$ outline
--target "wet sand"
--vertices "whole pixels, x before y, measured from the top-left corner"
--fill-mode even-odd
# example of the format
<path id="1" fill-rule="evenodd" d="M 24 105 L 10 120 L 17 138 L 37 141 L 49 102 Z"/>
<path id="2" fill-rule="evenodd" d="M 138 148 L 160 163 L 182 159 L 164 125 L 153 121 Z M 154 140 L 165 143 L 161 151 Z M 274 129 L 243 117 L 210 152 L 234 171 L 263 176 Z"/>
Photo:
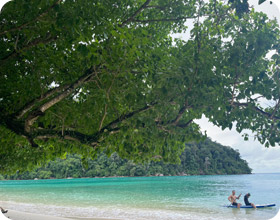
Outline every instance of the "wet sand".
<path id="1" fill-rule="evenodd" d="M 5 220 L 4 215 L 7 219 L 16 220 L 110 220 L 106 218 L 71 218 L 59 217 L 48 215 L 35 214 L 33 213 L 23 212 L 11 210 L 9 210 L 7 211 L 9 212 L 4 214 L 0 213 L 0 220 Z M 111 220 L 118 220 L 120 219 L 109 219 Z"/>

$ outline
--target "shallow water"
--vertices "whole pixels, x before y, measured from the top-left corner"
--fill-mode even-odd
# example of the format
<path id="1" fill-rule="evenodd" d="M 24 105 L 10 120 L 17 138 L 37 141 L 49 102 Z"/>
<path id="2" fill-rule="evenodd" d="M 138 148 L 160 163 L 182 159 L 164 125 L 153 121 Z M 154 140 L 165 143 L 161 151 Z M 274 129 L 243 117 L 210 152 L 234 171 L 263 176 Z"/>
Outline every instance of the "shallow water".
<path id="1" fill-rule="evenodd" d="M 48 180 L 42 180 L 0 181 L 0 197 L 1 205 L 8 208 L 20 211 L 30 211 L 43 214 L 70 217 L 89 217 L 123 219 L 184 219 L 200 220 L 207 219 L 211 220 L 238 219 L 245 220 L 249 219 L 260 220 L 269 219 L 273 217 L 277 214 L 280 203 L 280 174 L 253 174 L 251 175 L 226 175 L 204 176 L 164 177 L 108 178 L 72 179 Z M 234 209 L 222 207 L 229 204 L 227 199 L 230 194 L 232 189 L 235 189 L 237 194 L 242 193 L 240 202 L 243 203 L 243 197 L 247 192 L 251 192 L 250 202 L 258 204 L 276 203 L 276 207 L 255 210 L 249 209 Z"/>

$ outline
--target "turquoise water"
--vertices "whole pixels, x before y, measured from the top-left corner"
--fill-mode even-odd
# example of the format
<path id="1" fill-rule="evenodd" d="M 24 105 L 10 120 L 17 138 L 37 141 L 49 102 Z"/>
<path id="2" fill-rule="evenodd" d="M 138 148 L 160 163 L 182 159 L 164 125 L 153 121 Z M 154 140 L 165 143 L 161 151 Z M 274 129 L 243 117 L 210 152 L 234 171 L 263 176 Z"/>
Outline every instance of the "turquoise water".
<path id="1" fill-rule="evenodd" d="M 194 220 L 203 219 L 245 219 L 269 219 L 273 217 L 277 214 L 280 203 L 280 174 L 254 174 L 250 175 L 235 175 L 164 177 L 109 178 L 71 179 L 48 180 L 6 181 L 0 181 L 0 204 L 6 208 L 22 211 L 28 211 L 51 215 L 70 217 L 127 219 L 190 219 Z M 251 192 L 250 202 L 257 204 L 276 203 L 276 207 L 263 209 L 253 210 L 240 209 L 240 210 L 221 207 L 229 204 L 227 198 L 231 193 L 231 189 L 235 189 L 237 194 L 242 193 L 242 198 L 239 202 L 243 203 L 243 197 L 247 192 Z"/>

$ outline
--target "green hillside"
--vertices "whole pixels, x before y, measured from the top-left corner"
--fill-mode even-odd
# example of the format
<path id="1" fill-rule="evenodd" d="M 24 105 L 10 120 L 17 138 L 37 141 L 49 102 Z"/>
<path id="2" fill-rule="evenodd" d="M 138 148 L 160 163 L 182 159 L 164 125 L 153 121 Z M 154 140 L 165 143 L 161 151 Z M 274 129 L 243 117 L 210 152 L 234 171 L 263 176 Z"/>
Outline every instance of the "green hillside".
<path id="1" fill-rule="evenodd" d="M 81 156 L 77 155 L 67 155 L 66 159 L 57 159 L 48 163 L 46 166 L 39 168 L 31 172 L 18 173 L 14 175 L 8 175 L 2 176 L 2 178 L 9 179 L 32 179 L 37 178 L 41 179 L 52 178 L 66 178 L 71 177 L 75 178 L 88 177 L 128 176 L 170 175 L 193 175 L 226 174 L 248 174 L 252 172 L 246 161 L 240 158 L 239 152 L 229 147 L 223 146 L 208 139 L 203 142 L 197 144 L 193 143 L 186 144 L 186 147 L 180 158 L 181 158 L 181 164 L 166 164 L 160 161 L 158 162 L 151 162 L 143 164 L 137 164 L 132 161 L 121 159 L 115 152 L 109 159 L 105 154 L 101 154 L 96 160 L 90 160 L 86 161 L 87 167 L 83 166 Z"/>

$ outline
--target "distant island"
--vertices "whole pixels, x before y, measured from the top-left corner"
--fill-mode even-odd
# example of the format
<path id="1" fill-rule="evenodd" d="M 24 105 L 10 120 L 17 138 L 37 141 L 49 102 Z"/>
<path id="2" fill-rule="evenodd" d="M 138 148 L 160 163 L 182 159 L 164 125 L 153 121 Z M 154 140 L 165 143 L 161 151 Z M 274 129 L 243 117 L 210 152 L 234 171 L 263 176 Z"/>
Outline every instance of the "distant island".
<path id="1" fill-rule="evenodd" d="M 182 176 L 186 175 L 190 175 L 241 174 L 251 174 L 252 169 L 248 165 L 247 161 L 241 159 L 239 152 L 231 148 L 212 141 L 208 139 L 197 144 L 195 143 L 188 143 L 180 158 L 181 160 L 181 164 L 166 164 L 163 162 L 156 162 L 152 161 L 144 164 L 138 164 L 126 159 L 122 159 L 115 153 L 108 158 L 105 154 L 101 154 L 96 160 L 86 160 L 87 167 L 82 166 L 82 158 L 78 155 L 67 155 L 66 159 L 57 159 L 48 163 L 46 166 L 38 168 L 32 171 L 21 173 L 17 173 L 13 175 L 0 175 L 0 179 L 38 179 L 61 178 L 106 177 L 125 176 L 129 176 L 133 177 L 138 176 L 174 176 L 178 175 Z"/>

